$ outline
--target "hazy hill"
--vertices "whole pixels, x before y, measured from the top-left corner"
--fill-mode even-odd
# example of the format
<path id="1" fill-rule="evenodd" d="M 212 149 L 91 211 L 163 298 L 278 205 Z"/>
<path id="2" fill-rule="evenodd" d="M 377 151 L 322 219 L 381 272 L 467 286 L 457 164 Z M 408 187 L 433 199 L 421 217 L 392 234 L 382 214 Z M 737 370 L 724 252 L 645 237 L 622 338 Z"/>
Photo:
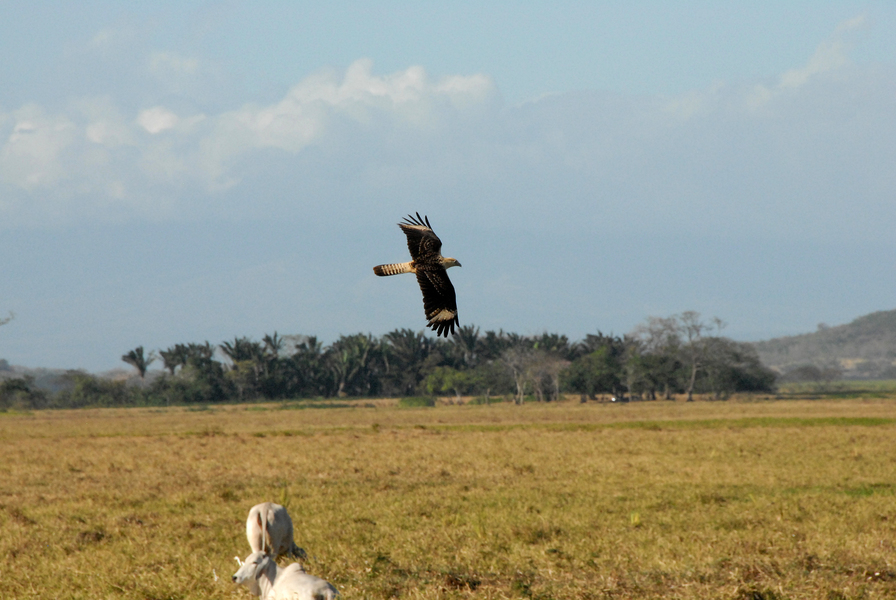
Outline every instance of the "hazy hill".
<path id="1" fill-rule="evenodd" d="M 33 379 L 35 387 L 54 393 L 71 387 L 72 383 L 71 374 L 79 372 L 86 373 L 86 371 L 63 369 L 39 368 L 33 368 L 11 365 L 4 359 L 0 359 L 0 383 L 6 379 L 29 377 Z M 104 372 L 93 374 L 99 377 L 116 380 L 138 380 L 136 373 L 133 369 L 120 368 Z M 146 381 L 150 381 L 162 371 L 156 370 L 147 372 Z"/>
<path id="2" fill-rule="evenodd" d="M 835 368 L 841 370 L 843 378 L 862 379 L 896 379 L 896 310 L 872 313 L 858 318 L 848 324 L 830 327 L 820 325 L 817 332 L 794 336 L 784 337 L 753 343 L 764 364 L 784 374 L 800 367 L 813 366 L 822 369 Z"/>

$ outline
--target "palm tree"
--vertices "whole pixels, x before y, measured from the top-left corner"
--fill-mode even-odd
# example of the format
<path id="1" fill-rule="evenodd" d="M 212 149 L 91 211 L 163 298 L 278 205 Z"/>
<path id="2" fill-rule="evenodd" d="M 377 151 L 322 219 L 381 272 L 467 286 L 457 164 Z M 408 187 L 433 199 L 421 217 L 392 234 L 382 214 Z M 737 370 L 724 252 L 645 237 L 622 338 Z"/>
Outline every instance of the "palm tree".
<path id="1" fill-rule="evenodd" d="M 291 393 L 301 396 L 312 396 L 323 395 L 327 393 L 327 372 L 324 357 L 323 344 L 314 336 L 304 336 L 300 342 L 295 343 L 294 352 L 288 361 L 289 385 Z"/>
<path id="2" fill-rule="evenodd" d="M 263 341 L 266 351 L 274 358 L 278 357 L 284 345 L 284 340 L 275 331 L 273 335 L 265 334 Z"/>
<path id="3" fill-rule="evenodd" d="M 147 355 L 144 355 L 144 350 L 143 346 L 139 346 L 121 357 L 123 361 L 133 366 L 138 370 L 141 380 L 145 380 L 145 374 L 149 366 L 156 358 L 154 350 Z"/>
<path id="4" fill-rule="evenodd" d="M 287 359 L 280 358 L 286 341 L 275 331 L 273 335 L 265 334 L 263 340 L 261 371 L 259 375 L 259 387 L 263 396 L 270 398 L 285 397 L 288 393 L 288 377 L 286 371 Z"/>
<path id="5" fill-rule="evenodd" d="M 175 374 L 175 371 L 178 366 L 182 367 L 186 365 L 190 355 L 188 347 L 181 344 L 178 344 L 165 350 L 160 350 L 159 353 L 163 361 L 164 367 L 169 370 L 172 376 Z"/>
<path id="6" fill-rule="evenodd" d="M 486 331 L 485 335 L 478 338 L 477 343 L 478 348 L 477 352 L 479 360 L 491 361 L 500 359 L 503 352 L 519 341 L 518 339 L 512 340 L 501 329 L 497 332 L 493 331 Z"/>
<path id="7" fill-rule="evenodd" d="M 232 364 L 228 373 L 228 378 L 236 385 L 241 401 L 245 396 L 254 397 L 260 392 L 260 381 L 266 371 L 265 348 L 262 343 L 252 341 L 247 337 L 235 337 L 232 343 L 225 340 L 220 346 L 223 353 L 231 360 Z"/>
<path id="8" fill-rule="evenodd" d="M 432 339 L 425 336 L 422 331 L 416 332 L 406 328 L 387 333 L 384 337 L 385 348 L 390 374 L 389 378 L 400 394 L 405 395 L 411 395 L 416 392 L 419 385 L 430 371 L 440 362 L 441 357 L 435 349 L 436 345 Z"/>
<path id="9" fill-rule="evenodd" d="M 457 333 L 453 338 L 453 342 L 461 354 L 463 360 L 464 366 L 469 367 L 475 366 L 478 356 L 480 332 L 480 328 L 472 325 L 458 327 Z"/>
<path id="10" fill-rule="evenodd" d="M 569 342 L 567 336 L 560 334 L 556 334 L 544 332 L 540 336 L 532 338 L 532 345 L 533 349 L 539 350 L 559 357 L 565 360 L 572 360 L 574 351 Z"/>
<path id="11" fill-rule="evenodd" d="M 247 361 L 258 362 L 264 356 L 264 347 L 259 343 L 253 341 L 246 337 L 236 337 L 232 343 L 227 341 L 223 342 L 220 346 L 223 353 L 235 364 L 239 362 Z"/>
<path id="12" fill-rule="evenodd" d="M 342 336 L 328 348 L 325 355 L 328 374 L 330 379 L 331 389 L 327 390 L 329 394 L 334 394 L 340 397 L 351 396 L 364 396 L 373 393 L 379 378 L 377 364 L 381 348 L 380 343 L 374 339 L 372 335 L 359 333 L 351 336 Z"/>
<path id="13" fill-rule="evenodd" d="M 204 344 L 190 343 L 185 347 L 185 364 L 191 363 L 204 364 L 212 361 L 215 349 L 207 340 Z"/>

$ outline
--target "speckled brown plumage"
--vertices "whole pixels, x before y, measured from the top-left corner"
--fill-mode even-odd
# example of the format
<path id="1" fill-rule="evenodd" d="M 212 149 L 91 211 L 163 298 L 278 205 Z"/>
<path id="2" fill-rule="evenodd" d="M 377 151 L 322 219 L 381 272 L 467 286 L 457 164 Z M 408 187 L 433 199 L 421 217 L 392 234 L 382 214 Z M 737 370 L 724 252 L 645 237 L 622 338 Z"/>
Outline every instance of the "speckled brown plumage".
<path id="1" fill-rule="evenodd" d="M 373 268 L 375 275 L 386 276 L 404 273 L 415 273 L 423 295 L 424 307 L 428 327 L 432 328 L 439 335 L 447 336 L 455 332 L 455 327 L 459 324 L 455 290 L 447 275 L 446 269 L 461 264 L 453 258 L 446 258 L 441 255 L 441 241 L 431 228 L 427 217 L 421 217 L 417 212 L 415 217 L 410 215 L 398 225 L 406 235 L 409 251 L 413 260 L 407 263 L 398 263 L 379 265 Z"/>

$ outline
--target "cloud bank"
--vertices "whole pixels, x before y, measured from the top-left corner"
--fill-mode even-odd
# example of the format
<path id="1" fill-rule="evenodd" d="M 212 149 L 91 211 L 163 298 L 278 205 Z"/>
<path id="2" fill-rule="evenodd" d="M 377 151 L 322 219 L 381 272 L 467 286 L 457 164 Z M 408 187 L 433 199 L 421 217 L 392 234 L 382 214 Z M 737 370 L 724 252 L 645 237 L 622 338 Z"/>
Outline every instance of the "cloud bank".
<path id="1" fill-rule="evenodd" d="M 766 82 L 724 82 L 677 97 L 629 97 L 595 91 L 554 94 L 515 107 L 504 103 L 494 82 L 485 74 L 459 75 L 432 81 L 418 65 L 388 75 L 375 74 L 370 59 L 358 60 L 343 71 L 327 69 L 306 77 L 274 102 L 249 104 L 215 113 L 199 111 L 176 98 L 129 111 L 109 96 L 73 99 L 66 110 L 53 113 L 36 103 L 0 113 L 0 213 L 4 224 L 69 223 L 84 219 L 172 219 L 226 213 L 237 219 L 256 210 L 260 201 L 268 211 L 301 211 L 347 196 L 399 205 L 422 197 L 451 202 L 477 219 L 494 220 L 513 211 L 520 226 L 534 228 L 580 215 L 571 226 L 579 229 L 597 226 L 649 231 L 660 228 L 778 236 L 791 233 L 798 222 L 800 235 L 827 236 L 841 230 L 881 239 L 890 220 L 881 218 L 896 190 L 891 164 L 896 163 L 896 76 L 892 66 L 858 66 L 849 62 L 847 36 L 864 25 L 861 17 L 844 23 L 806 62 Z M 145 67 L 150 76 L 173 79 L 202 74 L 203 62 L 168 52 L 152 52 Z M 92 43 L 106 45 L 112 33 L 100 32 Z M 283 195 L 287 187 L 296 190 L 295 198 Z"/>
<path id="2" fill-rule="evenodd" d="M 121 201 L 137 216 L 158 209 L 154 191 L 173 198 L 199 191 L 210 196 L 240 184 L 242 164 L 268 149 L 294 156 L 312 145 L 325 144 L 341 127 L 344 146 L 334 152 L 352 152 L 353 139 L 373 133 L 373 145 L 392 135 L 429 136 L 451 126 L 452 121 L 493 104 L 498 94 L 492 81 L 484 75 L 446 77 L 432 82 L 420 66 L 384 76 L 372 75 L 372 60 L 358 60 L 341 74 L 329 69 L 313 75 L 293 86 L 281 100 L 271 105 L 248 105 L 218 114 L 182 114 L 164 105 L 150 106 L 128 119 L 109 98 L 81 99 L 67 113 L 49 114 L 39 105 L 28 105 L 13 111 L 0 113 L 0 182 L 8 198 L 0 207 L 9 222 L 25 216 L 44 218 L 54 215 L 69 218 Z M 151 71 L 165 69 L 188 72 L 197 69 L 197 62 L 157 53 L 151 61 Z M 184 197 L 173 202 L 188 210 L 190 200 Z"/>

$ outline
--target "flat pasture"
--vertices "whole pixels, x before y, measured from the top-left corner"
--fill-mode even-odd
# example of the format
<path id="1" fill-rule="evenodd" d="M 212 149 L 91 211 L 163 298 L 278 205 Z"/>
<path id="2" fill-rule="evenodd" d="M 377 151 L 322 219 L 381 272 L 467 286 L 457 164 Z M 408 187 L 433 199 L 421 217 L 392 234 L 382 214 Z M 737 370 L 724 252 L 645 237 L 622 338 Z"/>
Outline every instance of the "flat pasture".
<path id="1" fill-rule="evenodd" d="M 294 521 L 296 542 L 308 551 L 307 571 L 331 580 L 345 598 L 584 598 L 809 599 L 833 600 L 896 598 L 896 400 L 859 398 L 842 400 L 693 402 L 507 404 L 398 408 L 394 402 L 223 406 L 206 409 L 104 409 L 0 415 L 0 598 L 123 598 L 149 600 L 252 598 L 229 580 L 237 566 L 234 556 L 246 557 L 245 520 L 249 507 L 266 499 L 287 504 Z"/>

